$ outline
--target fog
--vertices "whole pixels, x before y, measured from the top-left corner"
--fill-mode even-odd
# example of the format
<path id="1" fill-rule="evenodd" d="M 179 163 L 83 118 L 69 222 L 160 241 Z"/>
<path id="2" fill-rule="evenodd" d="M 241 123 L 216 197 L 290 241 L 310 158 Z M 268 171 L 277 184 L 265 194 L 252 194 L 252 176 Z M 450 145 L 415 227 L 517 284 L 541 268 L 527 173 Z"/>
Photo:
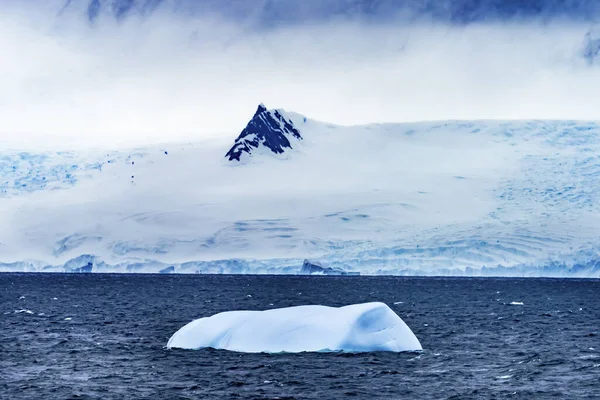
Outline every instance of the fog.
<path id="1" fill-rule="evenodd" d="M 386 122 L 457 119 L 600 119 L 596 98 L 600 92 L 600 69 L 586 64 L 581 55 L 588 25 L 563 22 L 478 23 L 460 27 L 424 21 L 407 23 L 399 16 L 395 21 L 377 25 L 350 21 L 324 22 L 258 30 L 212 16 L 190 17 L 158 11 L 144 18 L 131 17 L 120 21 L 102 16 L 92 24 L 76 12 L 57 16 L 53 2 L 34 11 L 17 2 L 0 7 L 0 142 L 5 146 L 90 146 L 113 147 L 175 141 L 195 141 L 213 136 L 232 141 L 262 101 L 270 108 L 283 108 L 320 120 L 346 125 Z"/>

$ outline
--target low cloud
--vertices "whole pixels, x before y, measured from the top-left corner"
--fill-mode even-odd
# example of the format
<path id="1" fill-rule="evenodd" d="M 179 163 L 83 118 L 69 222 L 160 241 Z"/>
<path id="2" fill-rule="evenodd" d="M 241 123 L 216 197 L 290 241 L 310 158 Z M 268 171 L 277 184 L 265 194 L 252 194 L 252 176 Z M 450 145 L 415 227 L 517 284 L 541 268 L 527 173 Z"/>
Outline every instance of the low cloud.
<path id="1" fill-rule="evenodd" d="M 582 56 L 584 35 L 591 27 L 584 23 L 542 22 L 481 23 L 458 27 L 440 23 L 397 20 L 377 25 L 353 21 L 323 22 L 259 30 L 213 16 L 191 17 L 159 10 L 143 18 L 133 16 L 119 21 L 102 15 L 92 24 L 77 12 L 57 15 L 58 3 L 31 10 L 16 2 L 0 13 L 0 142 L 10 145 L 57 145 L 116 146 L 219 137 L 233 139 L 249 119 L 258 103 L 302 113 L 308 117 L 341 124 L 457 119 L 599 119 L 596 99 L 600 89 L 600 69 L 586 63 Z"/>

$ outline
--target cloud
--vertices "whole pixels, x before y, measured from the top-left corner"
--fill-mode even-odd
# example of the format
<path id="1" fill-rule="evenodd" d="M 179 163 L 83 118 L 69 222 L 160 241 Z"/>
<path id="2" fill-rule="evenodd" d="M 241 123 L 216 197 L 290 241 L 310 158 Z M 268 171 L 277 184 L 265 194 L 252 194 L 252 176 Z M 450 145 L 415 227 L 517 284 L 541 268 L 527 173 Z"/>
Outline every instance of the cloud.
<path id="1" fill-rule="evenodd" d="M 132 17 L 119 21 L 102 15 L 92 24 L 76 12 L 57 15 L 59 1 L 34 10 L 16 2 L 0 13 L 0 143 L 19 145 L 88 145 L 109 147 L 170 141 L 195 140 L 208 137 L 235 138 L 259 104 L 300 112 L 308 117 L 343 124 L 453 119 L 598 119 L 596 96 L 600 91 L 600 70 L 586 64 L 581 56 L 584 36 L 589 26 L 583 23 L 554 22 L 544 24 L 540 22 L 480 23 L 456 27 L 438 22 L 408 22 L 400 19 L 377 25 L 352 21 L 323 22 L 258 30 L 213 16 L 191 17 L 160 10 L 145 18 Z"/>

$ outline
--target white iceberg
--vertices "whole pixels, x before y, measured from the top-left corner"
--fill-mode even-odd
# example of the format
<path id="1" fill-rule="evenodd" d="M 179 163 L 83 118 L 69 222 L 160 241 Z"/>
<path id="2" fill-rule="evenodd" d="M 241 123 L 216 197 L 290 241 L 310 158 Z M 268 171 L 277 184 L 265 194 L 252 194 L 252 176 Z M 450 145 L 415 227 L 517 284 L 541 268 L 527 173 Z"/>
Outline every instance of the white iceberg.
<path id="1" fill-rule="evenodd" d="M 177 331 L 168 342 L 167 347 L 189 349 L 211 348 L 250 353 L 337 351 L 359 352 L 382 351 L 402 352 L 423 350 L 420 342 L 404 321 L 385 304 L 378 302 L 372 302 L 337 308 L 317 305 L 310 305 L 259 311 L 237 311 L 225 312 L 192 321 Z"/>

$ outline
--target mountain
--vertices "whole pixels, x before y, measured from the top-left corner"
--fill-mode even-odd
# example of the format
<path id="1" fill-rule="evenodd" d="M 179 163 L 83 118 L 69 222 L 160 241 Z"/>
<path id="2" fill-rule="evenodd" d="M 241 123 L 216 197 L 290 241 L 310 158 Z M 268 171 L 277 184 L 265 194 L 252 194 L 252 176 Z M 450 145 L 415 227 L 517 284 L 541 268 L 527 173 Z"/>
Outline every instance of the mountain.
<path id="1" fill-rule="evenodd" d="M 306 258 L 336 270 L 373 274 L 416 275 L 476 275 L 600 277 L 600 124 L 582 121 L 451 121 L 353 126 L 340 126 L 313 120 L 296 113 L 260 107 L 232 149 L 231 138 L 113 151 L 0 151 L 0 271 L 235 273 L 299 273 Z M 293 150 L 272 139 L 287 138 Z M 285 157 L 273 157 L 273 148 L 284 151 Z"/>
<path id="2" fill-rule="evenodd" d="M 287 149 L 293 149 L 289 139 L 303 140 L 300 132 L 294 125 L 292 121 L 284 117 L 279 110 L 269 110 L 262 104 L 260 104 L 252 119 L 238 137 L 235 142 L 232 148 L 227 152 L 226 157 L 231 161 L 240 161 L 244 155 L 251 155 L 254 149 L 265 148 L 276 154 L 281 154 Z"/>

